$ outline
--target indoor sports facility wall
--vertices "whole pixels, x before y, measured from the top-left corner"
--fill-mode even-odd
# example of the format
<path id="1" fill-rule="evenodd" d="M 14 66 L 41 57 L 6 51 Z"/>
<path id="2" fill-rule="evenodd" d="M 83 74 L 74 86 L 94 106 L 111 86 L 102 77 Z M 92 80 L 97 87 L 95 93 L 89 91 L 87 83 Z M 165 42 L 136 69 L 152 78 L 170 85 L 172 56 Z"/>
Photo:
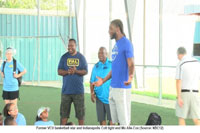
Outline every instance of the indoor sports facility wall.
<path id="1" fill-rule="evenodd" d="M 16 54 L 14 57 L 18 60 L 25 66 L 27 70 L 27 74 L 23 78 L 23 80 L 28 81 L 32 81 L 32 79 L 37 80 L 38 78 L 38 47 L 37 42 L 38 30 L 37 26 L 38 17 L 32 13 L 28 13 L 24 12 L 19 14 L 6 14 L 0 13 L 0 42 L 2 54 L 2 59 L 5 60 L 5 49 L 8 47 L 12 47 L 16 49 Z M 69 26 L 68 28 L 69 21 L 69 17 L 67 16 L 55 14 L 51 15 L 41 15 L 39 19 L 40 21 L 40 33 L 39 31 L 40 39 L 40 45 L 39 49 L 40 53 L 40 80 L 43 81 L 59 80 L 62 78 L 57 75 L 57 67 L 61 56 L 66 52 L 67 42 L 69 38 Z M 72 27 L 71 32 L 71 37 L 77 40 L 77 36 L 76 21 L 75 17 L 71 17 L 71 22 Z"/>

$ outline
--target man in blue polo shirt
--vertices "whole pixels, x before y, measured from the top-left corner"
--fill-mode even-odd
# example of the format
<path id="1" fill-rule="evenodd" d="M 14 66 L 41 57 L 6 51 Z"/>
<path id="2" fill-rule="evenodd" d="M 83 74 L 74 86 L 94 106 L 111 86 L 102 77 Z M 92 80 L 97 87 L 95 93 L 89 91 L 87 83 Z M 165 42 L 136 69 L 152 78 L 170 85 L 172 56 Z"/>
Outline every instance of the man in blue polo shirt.
<path id="1" fill-rule="evenodd" d="M 96 107 L 98 122 L 100 122 L 100 125 L 106 125 L 106 114 L 107 116 L 107 120 L 109 120 L 109 125 L 112 125 L 111 115 L 110 114 L 109 99 L 109 89 L 111 80 L 109 80 L 103 84 L 103 85 L 99 87 L 95 87 L 92 83 L 96 82 L 98 79 L 96 78 L 97 76 L 103 78 L 105 78 L 110 71 L 111 71 L 112 63 L 112 62 L 108 60 L 107 56 L 107 52 L 105 47 L 101 47 L 99 50 L 98 54 L 99 62 L 94 65 L 92 72 L 90 81 L 91 97 L 92 102 L 95 102 L 95 98 L 96 100 Z"/>
<path id="2" fill-rule="evenodd" d="M 104 78 L 98 77 L 98 81 L 94 83 L 93 84 L 93 85 L 98 86 L 100 86 L 112 77 L 111 81 L 111 85 L 109 96 L 109 103 L 111 112 L 112 122 L 114 123 L 118 123 L 121 125 L 130 125 L 131 117 L 131 83 L 133 78 L 134 70 L 134 63 L 133 59 L 134 55 L 133 52 L 133 46 L 131 42 L 126 38 L 123 29 L 123 24 L 120 19 L 116 19 L 111 22 L 109 29 L 110 38 L 116 40 L 116 43 L 112 51 L 112 69 L 110 73 Z"/>
<path id="3" fill-rule="evenodd" d="M 58 75 L 63 76 L 63 82 L 61 100 L 60 111 L 61 121 L 61 125 L 66 125 L 70 115 L 71 105 L 73 102 L 75 108 L 76 118 L 78 119 L 79 125 L 84 125 L 85 108 L 84 101 L 84 91 L 83 80 L 83 76 L 87 74 L 88 69 L 87 68 L 87 63 L 84 56 L 80 53 L 76 51 L 76 42 L 74 39 L 70 39 L 68 45 L 68 52 L 63 55 L 60 60 L 58 68 Z"/>

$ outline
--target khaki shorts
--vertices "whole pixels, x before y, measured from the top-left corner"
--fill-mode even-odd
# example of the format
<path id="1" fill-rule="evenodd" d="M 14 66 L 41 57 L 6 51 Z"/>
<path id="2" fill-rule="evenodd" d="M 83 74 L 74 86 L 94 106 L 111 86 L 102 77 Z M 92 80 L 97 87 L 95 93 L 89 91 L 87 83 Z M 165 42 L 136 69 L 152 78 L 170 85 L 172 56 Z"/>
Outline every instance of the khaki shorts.
<path id="1" fill-rule="evenodd" d="M 193 92 L 182 92 L 181 95 L 183 101 L 183 105 L 181 108 L 178 104 L 178 102 L 176 102 L 176 116 L 180 118 L 189 119 L 200 119 L 200 98 L 199 93 Z"/>

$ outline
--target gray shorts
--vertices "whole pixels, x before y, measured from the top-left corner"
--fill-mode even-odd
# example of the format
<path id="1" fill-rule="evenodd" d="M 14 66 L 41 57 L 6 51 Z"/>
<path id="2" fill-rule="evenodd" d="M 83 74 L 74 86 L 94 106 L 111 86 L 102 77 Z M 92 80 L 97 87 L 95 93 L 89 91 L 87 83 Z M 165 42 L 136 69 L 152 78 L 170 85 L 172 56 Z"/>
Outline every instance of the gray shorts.
<path id="1" fill-rule="evenodd" d="M 131 117 L 131 89 L 117 88 L 110 88 L 109 97 L 109 102 L 111 114 L 112 122 L 115 123 L 120 123 L 120 125 L 130 125 Z"/>
<path id="2" fill-rule="evenodd" d="M 106 104 L 102 102 L 97 98 L 96 99 L 96 108 L 97 114 L 98 122 L 101 122 L 106 120 L 106 116 L 107 116 L 107 120 L 111 121 L 111 117 L 109 104 Z"/>
<path id="3" fill-rule="evenodd" d="M 176 102 L 176 116 L 180 118 L 189 119 L 200 119 L 200 98 L 199 93 L 191 92 L 182 92 L 181 95 L 183 101 L 183 105 L 181 108 L 178 104 L 178 102 Z"/>

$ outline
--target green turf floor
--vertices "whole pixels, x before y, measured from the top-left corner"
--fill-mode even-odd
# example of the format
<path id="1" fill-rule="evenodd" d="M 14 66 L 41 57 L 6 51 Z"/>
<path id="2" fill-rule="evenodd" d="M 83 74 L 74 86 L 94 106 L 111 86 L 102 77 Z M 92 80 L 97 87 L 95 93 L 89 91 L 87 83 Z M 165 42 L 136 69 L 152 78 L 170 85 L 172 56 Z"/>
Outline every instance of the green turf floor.
<path id="1" fill-rule="evenodd" d="M 60 101 L 61 90 L 57 88 L 43 87 L 27 86 L 24 86 L 20 87 L 20 100 L 18 103 L 19 112 L 21 112 L 25 116 L 28 125 L 33 125 L 34 123 L 38 108 L 42 106 L 47 106 L 51 108 L 49 115 L 49 120 L 53 120 L 56 125 L 59 125 L 60 121 L 59 113 Z M 133 102 L 132 101 L 131 112 L 131 125 L 144 125 L 146 121 L 149 114 L 149 113 L 153 112 L 157 112 L 162 118 L 162 124 L 165 125 L 177 125 L 178 123 L 177 118 L 175 115 L 175 110 L 171 109 L 160 107 L 144 104 Z M 95 104 L 91 102 L 90 98 L 90 94 L 85 94 L 85 103 L 86 107 L 85 124 L 88 125 L 98 125 L 98 124 L 96 116 L 96 109 Z M 71 117 L 69 121 L 71 121 L 77 124 L 77 120 L 75 118 L 74 108 L 72 107 L 71 113 Z M 4 103 L 1 97 L 0 102 L 0 110 L 3 110 Z M 193 124 L 191 120 L 187 120 L 187 124 Z M 0 95 L 2 95 L 2 91 L 0 91 Z M 3 86 L 0 86 L 1 90 Z"/>

